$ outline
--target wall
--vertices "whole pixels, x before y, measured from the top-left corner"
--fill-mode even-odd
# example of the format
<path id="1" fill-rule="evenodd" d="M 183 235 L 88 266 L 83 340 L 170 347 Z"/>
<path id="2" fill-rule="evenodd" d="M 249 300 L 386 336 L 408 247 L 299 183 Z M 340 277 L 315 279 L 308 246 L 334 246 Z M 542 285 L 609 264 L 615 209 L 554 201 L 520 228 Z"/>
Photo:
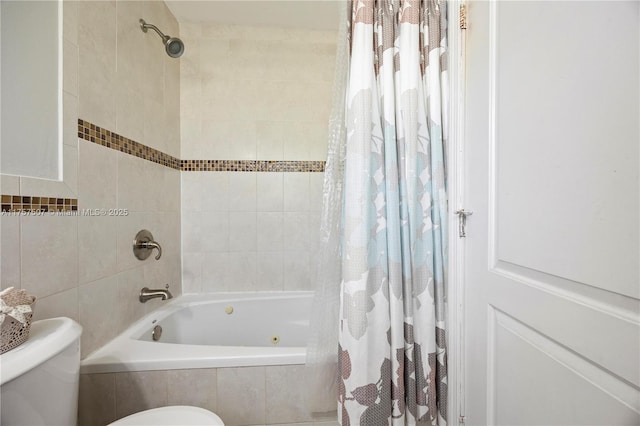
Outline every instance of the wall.
<path id="1" fill-rule="evenodd" d="M 312 255 L 316 248 L 321 205 L 322 173 L 300 171 L 317 168 L 326 158 L 327 134 L 335 62 L 336 32 L 266 27 L 181 23 L 181 35 L 188 48 L 181 62 L 181 159 L 186 160 L 232 160 L 215 164 L 216 171 L 185 171 L 182 175 L 182 218 L 183 286 L 184 292 L 311 289 L 315 259 Z"/>
<path id="2" fill-rule="evenodd" d="M 50 197 L 48 208 L 51 212 L 57 200 L 68 203 L 67 212 L 15 215 L 2 214 L 2 288 L 12 286 L 26 288 L 38 298 L 34 319 L 62 316 L 73 318 L 83 326 L 82 345 L 83 358 L 160 303 L 156 300 L 141 304 L 136 296 L 142 286 L 157 287 L 169 282 L 174 296 L 181 293 L 180 258 L 180 171 L 142 158 L 157 149 L 167 156 L 179 156 L 179 61 L 167 57 L 157 34 L 141 32 L 137 20 L 142 17 L 172 35 L 178 33 L 178 24 L 163 2 L 94 1 L 96 2 L 64 2 L 64 182 L 2 176 L 3 209 L 7 196 L 21 196 L 18 208 L 45 204 L 40 197 Z M 91 130 L 78 139 L 78 118 L 135 141 L 133 155 L 123 152 L 129 150 L 110 143 L 110 147 L 89 141 L 95 132 Z M 149 229 L 163 246 L 163 256 L 158 262 L 150 258 L 143 262 L 134 258 L 130 244 L 137 231 L 144 228 Z M 83 209 L 117 209 L 127 209 L 129 215 L 119 216 L 82 214 Z M 142 150 L 140 143 L 150 148 Z"/>
<path id="3" fill-rule="evenodd" d="M 187 405 L 201 407 L 215 412 L 227 426 L 255 425 L 290 426 L 302 425 L 313 426 L 338 426 L 334 416 L 312 416 L 307 409 L 304 365 L 284 365 L 278 366 L 205 369 L 195 369 L 129 372 L 80 375 L 79 426 L 106 425 L 127 415 L 147 409 L 170 405 Z"/>

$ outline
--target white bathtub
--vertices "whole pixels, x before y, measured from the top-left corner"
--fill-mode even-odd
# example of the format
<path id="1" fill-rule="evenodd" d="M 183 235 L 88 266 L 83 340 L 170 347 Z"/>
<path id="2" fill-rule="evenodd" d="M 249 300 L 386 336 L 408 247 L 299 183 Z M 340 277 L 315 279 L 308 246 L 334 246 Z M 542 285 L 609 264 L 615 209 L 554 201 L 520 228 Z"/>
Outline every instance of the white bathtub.
<path id="1" fill-rule="evenodd" d="M 133 371 L 208 368 L 274 365 L 301 364 L 305 363 L 306 345 L 313 292 L 280 292 L 276 293 L 245 293 L 191 294 L 181 296 L 143 318 L 113 340 L 83 360 L 81 364 L 81 374 Z M 164 331 L 158 341 L 152 341 L 152 329 L 159 324 Z"/>

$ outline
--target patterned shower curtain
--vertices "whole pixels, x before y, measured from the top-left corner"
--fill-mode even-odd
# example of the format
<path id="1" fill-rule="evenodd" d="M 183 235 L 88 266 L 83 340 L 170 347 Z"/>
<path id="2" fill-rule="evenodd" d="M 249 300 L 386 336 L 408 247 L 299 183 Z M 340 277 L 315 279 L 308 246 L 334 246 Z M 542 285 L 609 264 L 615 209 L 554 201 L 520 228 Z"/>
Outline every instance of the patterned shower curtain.
<path id="1" fill-rule="evenodd" d="M 445 139 L 447 101 L 446 42 L 446 0 L 353 0 L 351 22 L 351 52 L 346 107 L 346 155 L 344 185 L 342 271 L 339 335 L 339 418 L 342 425 L 376 426 L 381 425 L 446 424 L 447 372 L 445 326 L 445 294 L 447 251 L 447 201 L 445 183 Z"/>

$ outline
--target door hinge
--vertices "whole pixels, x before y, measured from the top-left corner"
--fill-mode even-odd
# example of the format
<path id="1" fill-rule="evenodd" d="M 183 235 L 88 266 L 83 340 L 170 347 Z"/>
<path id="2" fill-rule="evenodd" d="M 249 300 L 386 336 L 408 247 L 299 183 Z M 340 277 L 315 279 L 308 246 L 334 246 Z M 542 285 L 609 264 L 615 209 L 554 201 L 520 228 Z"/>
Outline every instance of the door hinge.
<path id="1" fill-rule="evenodd" d="M 460 415 L 459 418 L 459 424 L 464 424 L 465 422 L 465 417 L 464 415 Z"/>
<path id="2" fill-rule="evenodd" d="M 473 215 L 473 211 L 466 211 L 465 209 L 461 209 L 455 212 L 456 215 L 457 213 L 459 220 L 459 237 L 462 238 L 466 237 L 466 224 L 467 216 Z"/>
<path id="3" fill-rule="evenodd" d="M 467 27 L 466 16 L 466 6 L 465 4 L 461 4 L 459 10 L 459 28 L 464 31 Z"/>

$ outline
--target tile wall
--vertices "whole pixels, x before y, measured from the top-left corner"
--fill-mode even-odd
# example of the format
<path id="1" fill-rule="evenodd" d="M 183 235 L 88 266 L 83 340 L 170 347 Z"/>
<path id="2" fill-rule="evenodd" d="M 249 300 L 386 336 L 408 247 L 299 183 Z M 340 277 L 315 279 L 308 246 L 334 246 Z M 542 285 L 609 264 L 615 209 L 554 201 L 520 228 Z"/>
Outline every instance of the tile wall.
<path id="1" fill-rule="evenodd" d="M 295 161 L 320 162 L 326 159 L 327 137 L 335 61 L 336 32 L 264 27 L 181 23 L 181 36 L 189 49 L 181 61 L 181 159 L 220 160 Z M 321 206 L 323 172 L 255 171 L 212 172 L 208 171 L 182 172 L 182 223 L 183 291 L 192 292 L 311 289 L 316 261 L 313 255 L 316 249 Z"/>
<path id="2" fill-rule="evenodd" d="M 77 209 L 106 209 L 107 214 L 1 216 L 1 282 L 3 288 L 10 286 L 26 288 L 37 297 L 35 319 L 63 316 L 73 318 L 83 326 L 82 345 L 83 357 L 105 343 L 148 311 L 158 306 L 157 299 L 142 305 L 136 298 L 142 286 L 158 287 L 170 282 L 174 294 L 181 293 L 180 254 L 180 174 L 178 170 L 78 138 L 78 117 L 174 157 L 180 155 L 179 62 L 167 56 L 158 38 L 153 34 L 143 34 L 137 20 L 143 17 L 171 34 L 178 34 L 178 24 L 162 1 L 65 1 L 63 6 L 64 60 L 64 182 L 57 182 L 9 176 L 1 176 L 1 193 L 28 197 L 33 206 L 35 197 L 61 200 L 77 204 Z M 131 242 L 137 231 L 144 228 L 151 230 L 163 247 L 163 257 L 158 261 L 151 259 L 142 262 L 133 257 Z M 124 216 L 110 215 L 108 209 L 127 210 Z"/>
<path id="3" fill-rule="evenodd" d="M 309 415 L 305 398 L 304 365 L 285 365 L 280 366 L 179 370 L 131 372 L 81 375 L 79 424 L 85 426 L 104 425 L 135 412 L 168 405 L 189 405 L 204 408 L 215 412 L 227 426 L 266 425 L 278 425 L 337 426 L 335 416 L 327 417 Z"/>

